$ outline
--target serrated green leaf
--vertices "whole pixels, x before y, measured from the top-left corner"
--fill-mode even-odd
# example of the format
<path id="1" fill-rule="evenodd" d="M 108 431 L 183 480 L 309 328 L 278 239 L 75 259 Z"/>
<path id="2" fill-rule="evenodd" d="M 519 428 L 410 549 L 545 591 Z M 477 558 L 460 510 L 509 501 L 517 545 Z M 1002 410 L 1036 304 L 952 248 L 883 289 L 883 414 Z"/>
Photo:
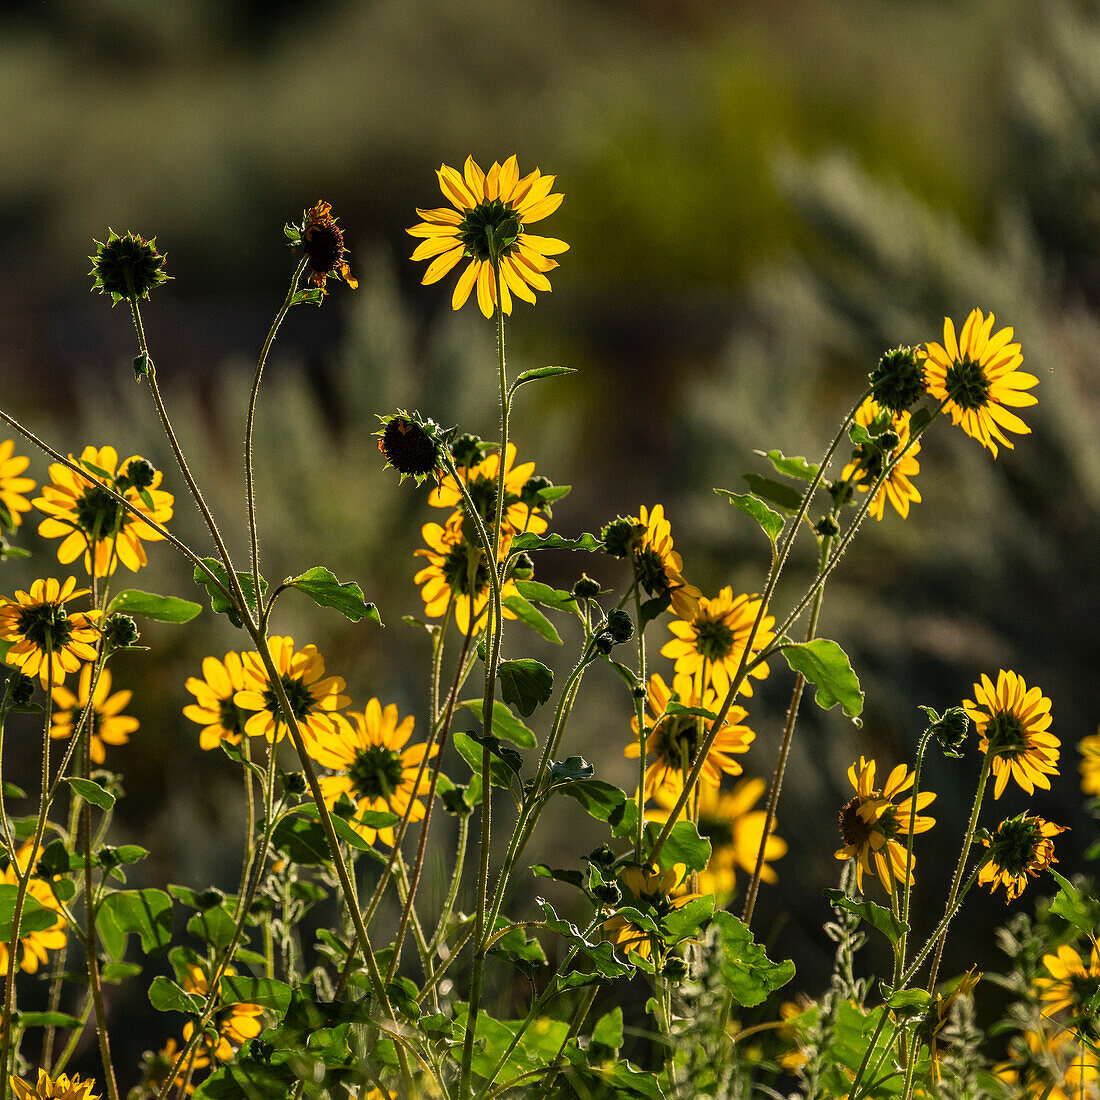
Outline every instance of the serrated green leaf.
<path id="1" fill-rule="evenodd" d="M 778 473 L 800 480 L 808 482 L 812 481 L 819 471 L 819 466 L 808 462 L 803 456 L 787 457 L 778 448 L 766 452 L 756 451 L 755 453 L 768 459 Z"/>
<path id="2" fill-rule="evenodd" d="M 864 446 L 873 446 L 873 438 L 865 426 L 858 423 L 853 423 L 848 430 L 848 434 L 851 441 L 857 448 Z"/>
<path id="3" fill-rule="evenodd" d="M 552 785 L 576 782 L 591 778 L 593 771 L 593 766 L 579 756 L 572 756 L 562 761 L 556 762 L 551 762 L 549 783 Z"/>
<path id="4" fill-rule="evenodd" d="M 561 611 L 575 613 L 577 609 L 576 601 L 572 594 L 563 590 L 556 589 L 541 582 L 530 580 L 516 580 L 516 589 L 528 600 Z"/>
<path id="5" fill-rule="evenodd" d="M 112 808 L 116 800 L 115 796 L 97 783 L 93 781 L 74 777 L 66 777 L 65 781 L 85 800 L 103 810 L 108 810 Z"/>
<path id="6" fill-rule="evenodd" d="M 191 601 L 144 592 L 136 589 L 127 589 L 117 594 L 111 602 L 106 611 L 108 615 L 118 613 L 141 616 L 165 623 L 184 623 L 190 621 L 201 612 L 201 605 Z"/>
<path id="7" fill-rule="evenodd" d="M 452 736 L 455 747 L 471 769 L 472 777 L 468 792 L 470 798 L 476 797 L 480 802 L 481 792 L 481 777 L 483 758 L 483 744 L 468 733 L 455 731 Z M 490 781 L 492 785 L 507 789 L 512 787 L 516 772 L 499 754 L 492 752 L 493 745 L 490 741 Z"/>
<path id="8" fill-rule="evenodd" d="M 742 475 L 754 496 L 777 507 L 788 515 L 793 515 L 799 510 L 802 500 L 801 494 L 793 487 L 756 474 L 752 473 Z"/>
<path id="9" fill-rule="evenodd" d="M 847 717 L 856 718 L 862 713 L 864 696 L 858 679 L 844 651 L 835 641 L 819 638 L 805 643 L 794 643 L 783 637 L 781 652 L 792 670 L 802 673 L 806 680 L 815 685 L 817 705 L 826 710 L 830 709 L 839 702 Z"/>
<path id="10" fill-rule="evenodd" d="M 829 889 L 824 892 L 832 905 L 853 913 L 885 935 L 893 946 L 897 944 L 902 934 L 908 930 L 906 925 L 893 915 L 891 911 L 880 905 L 866 901 L 855 901 L 849 898 L 841 890 Z"/>
<path id="11" fill-rule="evenodd" d="M 143 952 L 147 955 L 159 954 L 170 946 L 172 930 L 172 899 L 167 893 L 154 887 L 140 890 L 115 891 L 106 895 L 100 904 L 97 914 L 97 926 L 113 958 L 120 959 L 122 955 L 117 939 L 113 942 L 114 950 L 106 943 L 107 937 L 103 935 L 103 922 L 108 918 L 113 924 L 111 931 L 117 931 L 122 936 L 124 945 L 126 935 L 137 933 L 140 937 Z"/>
<path id="12" fill-rule="evenodd" d="M 376 606 L 366 601 L 360 586 L 353 582 L 339 582 L 333 573 L 325 567 L 317 566 L 294 578 L 287 579 L 284 584 L 289 587 L 294 587 L 308 596 L 318 605 L 332 607 L 354 623 L 366 618 L 380 626 L 383 625 Z"/>
<path id="13" fill-rule="evenodd" d="M 777 964 L 768 959 L 764 948 L 755 943 L 748 927 L 731 913 L 720 911 L 714 915 L 711 927 L 716 928 L 721 938 L 722 959 L 720 969 L 722 980 L 735 1002 L 745 1007 L 753 1007 L 763 1002 L 769 994 L 787 984 L 795 975 L 794 963 L 790 960 Z"/>
<path id="14" fill-rule="evenodd" d="M 663 938 L 667 944 L 673 945 L 687 938 L 695 936 L 703 925 L 712 918 L 716 901 L 710 894 L 693 899 L 684 905 L 673 909 L 661 920 L 660 927 Z"/>
<path id="15" fill-rule="evenodd" d="M 209 595 L 212 609 L 215 613 L 224 614 L 239 628 L 243 628 L 243 622 L 229 599 L 219 588 L 214 585 L 207 573 L 197 566 L 193 575 L 194 582 L 203 586 Z M 252 612 L 256 613 L 256 596 L 252 573 L 236 572 L 247 605 Z M 227 571 L 220 561 L 210 556 L 201 560 L 227 592 L 232 592 Z M 262 599 L 267 590 L 268 584 L 261 576 L 260 581 L 260 598 Z"/>
<path id="16" fill-rule="evenodd" d="M 179 985 L 162 975 L 158 975 L 153 979 L 148 992 L 149 1002 L 159 1011 L 175 1011 L 196 1017 L 200 1015 L 203 1007 L 203 999 L 198 995 L 185 992 Z"/>
<path id="17" fill-rule="evenodd" d="M 523 371 L 517 376 L 509 389 L 509 395 L 513 394 L 521 385 L 543 378 L 566 375 L 576 373 L 576 368 L 561 366 L 546 366 Z"/>
<path id="18" fill-rule="evenodd" d="M 513 537 L 510 546 L 510 552 L 528 551 L 546 549 L 580 550 L 591 552 L 599 551 L 602 546 L 601 539 L 587 532 L 574 539 L 568 539 L 556 534 L 539 535 L 529 532 L 523 532 Z"/>
<path id="19" fill-rule="evenodd" d="M 1100 924 L 1100 901 L 1086 896 L 1061 874 L 1048 866 L 1047 870 L 1059 885 L 1059 892 L 1050 905 L 1050 911 L 1070 923 L 1081 932 L 1087 935 L 1092 935 Z"/>
<path id="20" fill-rule="evenodd" d="M 521 748 L 528 749 L 536 746 L 536 738 L 533 732 L 516 717 L 507 705 L 499 700 L 493 700 L 492 732 L 497 736 L 510 741 Z M 480 719 L 483 713 L 483 699 L 471 699 L 460 702 L 459 706 L 469 709 Z"/>
<path id="21" fill-rule="evenodd" d="M 501 603 L 516 616 L 517 620 L 536 632 L 548 641 L 555 644 L 562 644 L 562 639 L 551 622 L 521 594 L 504 596 Z"/>
<path id="22" fill-rule="evenodd" d="M 497 671 L 503 700 L 515 706 L 523 717 L 529 716 L 539 706 L 547 702 L 552 692 L 553 672 L 540 662 L 529 658 L 501 661 Z"/>
<path id="23" fill-rule="evenodd" d="M 784 517 L 773 511 L 760 499 L 752 494 L 738 494 L 726 489 L 715 488 L 715 493 L 726 497 L 731 504 L 755 520 L 767 536 L 772 544 L 774 544 L 785 523 Z"/>

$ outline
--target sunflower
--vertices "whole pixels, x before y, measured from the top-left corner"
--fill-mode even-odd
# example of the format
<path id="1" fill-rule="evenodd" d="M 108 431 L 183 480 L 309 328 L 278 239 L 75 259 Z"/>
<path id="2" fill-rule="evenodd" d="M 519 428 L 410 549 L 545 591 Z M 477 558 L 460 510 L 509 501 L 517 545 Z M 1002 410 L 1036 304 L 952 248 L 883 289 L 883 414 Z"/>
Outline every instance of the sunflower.
<path id="1" fill-rule="evenodd" d="M 732 586 L 725 586 L 713 600 L 700 596 L 694 613 L 690 618 L 673 620 L 668 626 L 675 638 L 664 645 L 661 654 L 674 660 L 676 673 L 690 675 L 699 691 L 705 686 L 713 687 L 720 697 L 724 696 L 741 660 L 762 601 L 756 594 L 733 597 Z M 754 655 L 773 641 L 774 616 L 764 614 L 753 640 Z M 756 666 L 749 675 L 758 679 L 766 678 L 770 671 L 766 662 Z M 752 695 L 751 684 L 746 676 L 738 690 L 747 697 Z"/>
<path id="2" fill-rule="evenodd" d="M 67 940 L 66 924 L 49 883 L 32 875 L 27 886 L 27 895 L 40 905 L 56 913 L 56 920 L 46 928 L 28 932 L 20 937 L 21 949 L 18 964 L 20 969 L 27 973 L 37 973 L 39 966 L 47 961 L 49 951 L 55 951 L 65 947 Z M 27 841 L 16 853 L 16 859 L 20 873 L 25 873 L 31 862 L 31 844 Z M 15 868 L 10 864 L 0 873 L 0 886 L 18 886 L 18 881 Z M 0 973 L 6 974 L 9 960 L 7 939 L 0 940 Z"/>
<path id="3" fill-rule="evenodd" d="M 349 266 L 345 260 L 346 252 L 343 233 L 335 217 L 331 215 L 332 205 L 324 201 L 319 201 L 305 213 L 300 243 L 308 258 L 311 283 L 327 295 L 326 279 L 330 277 L 341 279 L 352 289 L 357 288 L 359 282 L 351 275 Z"/>
<path id="4" fill-rule="evenodd" d="M 322 733 L 331 733 L 334 728 L 332 712 L 346 707 L 351 699 L 343 693 L 346 686 L 344 679 L 337 676 L 325 676 L 325 662 L 313 644 L 296 651 L 292 637 L 273 636 L 269 640 L 271 656 L 288 701 L 306 742 Z M 242 655 L 244 688 L 235 693 L 233 701 L 241 710 L 255 712 L 246 718 L 243 731 L 250 736 L 265 736 L 270 743 L 281 740 L 287 729 L 278 700 L 259 654 L 251 651 Z"/>
<path id="5" fill-rule="evenodd" d="M 414 575 L 414 583 L 420 586 L 427 617 L 438 618 L 444 616 L 453 602 L 454 620 L 462 634 L 484 630 L 491 593 L 488 567 L 480 548 L 466 539 L 459 516 L 452 516 L 445 527 L 433 522 L 422 526 L 422 535 L 428 546 L 415 550 L 413 555 L 426 557 L 428 563 Z M 502 587 L 502 597 L 518 594 L 514 580 L 509 578 Z M 514 619 L 516 614 L 502 605 L 503 618 Z M 503 552 L 507 539 L 501 542 Z"/>
<path id="6" fill-rule="evenodd" d="M 39 524 L 38 533 L 45 538 L 62 538 L 57 559 L 67 565 L 83 553 L 86 572 L 99 576 L 112 575 L 119 561 L 134 573 L 148 563 L 142 541 L 159 541 L 165 536 L 106 494 L 104 486 L 121 495 L 144 517 L 163 526 L 173 515 L 173 496 L 158 488 L 163 474 L 137 455 L 119 464 L 117 452 L 111 445 L 100 448 L 87 446 L 77 463 L 88 472 L 79 475 L 58 462 L 48 467 L 52 483 L 42 487 L 42 496 L 33 501 L 34 506 L 48 516 Z"/>
<path id="7" fill-rule="evenodd" d="M 991 767 L 996 780 L 994 797 L 999 800 L 1011 776 L 1030 795 L 1036 787 L 1050 789 L 1049 775 L 1056 775 L 1061 741 L 1049 732 L 1051 703 L 1036 686 L 1028 690 L 1025 681 L 1014 672 L 999 670 L 996 687 L 984 673 L 980 684 L 974 683 L 974 701 L 964 700 L 963 705 L 981 738 L 979 748 L 991 758 Z"/>
<path id="8" fill-rule="evenodd" d="M 76 695 L 62 684 L 53 688 L 54 711 L 51 738 L 64 740 L 70 737 L 91 697 L 94 719 L 90 725 L 91 737 L 89 749 L 91 761 L 98 765 L 104 764 L 106 759 L 105 745 L 119 746 L 128 743 L 130 734 L 139 727 L 138 719 L 120 713 L 132 699 L 132 691 L 124 690 L 111 694 L 112 676 L 107 668 L 102 669 L 94 691 L 90 693 L 93 665 L 88 663 L 81 670 Z"/>
<path id="9" fill-rule="evenodd" d="M 856 859 L 857 888 L 862 892 L 864 870 L 876 872 L 886 891 L 893 894 L 894 881 L 905 882 L 908 835 L 927 832 L 935 823 L 934 818 L 918 815 L 937 797 L 933 792 L 921 791 L 915 800 L 911 797 L 900 800 L 900 796 L 913 785 L 915 776 L 901 763 L 892 770 L 883 789 L 875 789 L 876 762 L 861 756 L 858 765 L 854 763 L 848 769 L 848 777 L 857 794 L 841 809 L 838 822 L 845 845 L 834 853 L 839 860 Z M 911 866 L 915 868 L 915 856 Z"/>
<path id="10" fill-rule="evenodd" d="M 183 715 L 204 727 L 200 732 L 200 747 L 206 751 L 217 747 L 223 740 L 234 745 L 241 742 L 246 716 L 235 702 L 236 693 L 245 687 L 243 662 L 239 653 L 228 652 L 223 662 L 212 656 L 204 658 L 202 664 L 203 679 L 190 676 L 186 682 L 187 690 L 195 696 L 196 702 L 183 708 Z"/>
<path id="11" fill-rule="evenodd" d="M 530 462 L 515 466 L 516 446 L 508 443 L 505 461 L 505 496 L 502 523 L 508 538 L 519 532 L 543 533 L 548 525 L 546 520 L 521 499 L 525 487 L 534 474 L 535 464 Z M 490 533 L 496 518 L 497 487 L 500 465 L 500 452 L 489 455 L 469 468 L 458 466 L 457 470 L 486 528 Z M 428 499 L 429 504 L 436 507 L 465 510 L 465 501 L 458 485 L 453 477 L 445 475 Z"/>
<path id="12" fill-rule="evenodd" d="M 699 746 L 712 724 L 703 717 L 684 712 L 669 713 L 669 704 L 675 701 L 686 707 L 702 707 L 713 713 L 721 703 L 711 688 L 700 698 L 689 676 L 675 676 L 671 692 L 659 674 L 653 674 L 649 680 L 648 699 L 653 723 L 647 726 L 646 755 L 656 757 L 646 768 L 644 790 L 646 798 L 654 797 L 660 789 L 675 800 L 683 789 L 684 780 L 694 765 Z M 743 769 L 730 755 L 746 753 L 756 734 L 742 723 L 748 714 L 742 707 L 731 706 L 709 750 L 699 777 L 700 784 L 718 787 L 722 773 L 737 776 Z M 634 739 L 625 747 L 624 756 L 637 759 L 640 751 L 637 717 L 632 720 Z"/>
<path id="13" fill-rule="evenodd" d="M 1100 796 L 1100 732 L 1082 739 L 1077 746 L 1082 758 L 1079 764 L 1079 769 L 1081 777 L 1081 788 L 1084 794 Z"/>
<path id="14" fill-rule="evenodd" d="M 1009 1059 L 992 1066 L 997 1079 L 1018 1087 L 1012 1095 L 1037 1100 L 1084 1100 L 1099 1095 L 1094 1087 L 1100 1079 L 1100 1054 L 1074 1042 L 1072 1032 L 1062 1028 L 1038 1032 L 1028 1029 L 1009 1041 Z"/>
<path id="15" fill-rule="evenodd" d="M 651 511 L 642 505 L 638 522 L 646 529 L 632 550 L 639 582 L 649 595 L 666 602 L 681 619 L 692 620 L 696 614 L 701 593 L 699 589 L 685 581 L 682 575 L 683 562 L 680 554 L 675 551 L 669 521 L 665 519 L 663 505 L 657 504 Z"/>
<path id="16" fill-rule="evenodd" d="M 1008 408 L 1035 405 L 1038 399 L 1027 391 L 1038 384 L 1038 378 L 1018 369 L 1023 362 L 1019 343 L 1011 343 L 1013 330 L 1010 326 L 991 335 L 995 315 L 984 316 L 980 310 L 974 308 L 964 323 L 958 341 L 952 319 L 944 318 L 944 344 L 928 343 L 923 350 L 927 391 L 935 400 L 946 401 L 945 408 L 953 422 L 997 456 L 999 443 L 1013 450 L 1013 444 L 1003 433 L 1029 434 L 1031 429 Z"/>
<path id="17" fill-rule="evenodd" d="M 767 787 L 761 778 L 744 778 L 737 781 L 731 792 L 707 785 L 698 786 L 698 832 L 712 844 L 712 853 L 705 870 L 698 872 L 697 883 L 700 893 L 726 898 L 734 893 L 738 866 L 751 875 L 754 870 L 767 815 L 764 811 L 752 809 Z M 789 848 L 786 842 L 772 832 L 767 841 L 761 875 L 762 882 L 773 883 L 777 881 L 776 872 L 768 863 L 783 857 Z M 658 807 L 646 811 L 647 819 L 664 823 L 677 799 L 664 788 L 659 788 L 653 797 Z"/>
<path id="18" fill-rule="evenodd" d="M 4 659 L 28 677 L 38 675 L 43 688 L 63 683 L 66 674 L 77 671 L 82 661 L 95 661 L 98 632 L 93 624 L 99 617 L 98 610 L 68 614 L 64 605 L 66 601 L 87 594 L 88 590 L 77 590 L 75 578 L 70 577 L 63 583 L 51 578 L 33 581 L 30 592 L 17 591 L 14 599 L 0 596 L 0 640 L 12 644 Z"/>
<path id="19" fill-rule="evenodd" d="M 1045 1014 L 1053 1014 L 1063 1009 L 1070 1009 L 1074 1017 L 1086 1021 L 1091 1034 L 1097 1034 L 1097 1006 L 1100 1001 L 1100 944 L 1094 938 L 1088 963 L 1071 945 L 1061 945 L 1055 953 L 1043 955 L 1042 963 L 1047 973 L 1035 978 L 1035 986 L 1039 990 Z"/>
<path id="20" fill-rule="evenodd" d="M 682 870 L 672 869 L 661 871 L 654 865 L 646 867 L 629 863 L 619 873 L 618 882 L 622 890 L 622 902 L 637 909 L 651 918 L 659 927 L 661 920 L 671 912 L 700 896 L 698 893 L 680 893 L 683 880 Z M 632 951 L 647 959 L 660 950 L 663 942 L 658 935 L 634 923 L 625 916 L 614 916 L 603 922 L 603 932 L 611 942 L 625 953 Z"/>
<path id="21" fill-rule="evenodd" d="M 860 492 L 867 492 L 882 473 L 883 466 L 891 461 L 910 444 L 910 413 L 902 412 L 890 417 L 890 429 L 897 438 L 897 443 L 884 455 L 881 450 L 865 444 L 853 454 L 853 459 L 845 466 L 841 476 L 842 481 L 852 481 Z M 916 441 L 893 468 L 871 502 L 869 512 L 880 522 L 883 518 L 887 499 L 902 518 L 908 517 L 910 503 L 919 503 L 922 497 L 910 480 L 919 473 L 919 463 L 916 457 L 922 447 Z M 868 428 L 885 412 L 873 398 L 867 398 L 857 410 L 854 422 Z"/>
<path id="22" fill-rule="evenodd" d="M 426 755 L 430 758 L 437 754 L 438 746 L 432 746 L 430 753 L 425 742 L 404 748 L 413 731 L 414 719 L 412 715 L 399 722 L 397 706 L 390 704 L 383 708 L 377 698 L 371 698 L 362 713 L 352 713 L 350 722 L 336 715 L 337 728 L 331 733 L 318 736 L 310 747 L 310 755 L 320 764 L 340 774 L 321 777 L 320 782 L 326 804 L 331 810 L 342 794 L 347 794 L 360 813 L 385 810 L 402 817 L 410 803 L 409 822 L 421 821 L 426 813 L 418 797 L 428 789 L 429 776 L 423 773 L 420 786 L 416 789 L 416 776 Z M 393 827 L 377 829 L 354 817 L 350 823 L 370 844 L 377 838 L 391 848 L 395 842 Z"/>
<path id="23" fill-rule="evenodd" d="M 180 1045 L 174 1037 L 167 1040 L 164 1047 L 158 1053 L 146 1052 L 142 1065 L 143 1075 L 139 1095 L 143 1097 L 154 1097 L 158 1095 L 179 1055 Z M 206 1051 L 197 1046 L 172 1078 L 172 1087 L 177 1089 L 183 1087 L 186 1080 L 185 1095 L 192 1096 L 198 1086 L 190 1080 L 194 1071 L 210 1067 L 210 1060 Z"/>
<path id="24" fill-rule="evenodd" d="M 208 1053 L 218 1060 L 225 1061 L 233 1057 L 235 1048 L 260 1034 L 263 1029 L 261 1018 L 263 1011 L 262 1006 L 250 1003 L 231 1003 L 220 1006 L 214 1020 L 217 1031 L 216 1040 L 204 1034 L 202 1042 Z M 202 966 L 193 963 L 187 965 L 182 985 L 185 990 L 205 998 L 210 994 L 209 978 Z M 193 1023 L 189 1020 L 184 1026 L 182 1034 L 185 1042 L 189 1042 L 193 1031 Z M 229 977 L 236 973 L 234 967 L 227 967 L 223 973 Z"/>
<path id="25" fill-rule="evenodd" d="M 35 483 L 32 479 L 20 476 L 29 464 L 29 458 L 22 456 L 14 456 L 14 440 L 0 441 L 0 530 L 6 529 L 13 530 L 21 525 L 22 519 L 20 513 L 30 511 L 31 505 L 24 495 L 34 489 Z"/>
<path id="26" fill-rule="evenodd" d="M 999 823 L 991 838 L 983 838 L 983 845 L 991 851 L 987 862 L 982 866 L 978 879 L 980 885 L 989 885 L 992 893 L 1000 884 L 1005 887 L 1007 903 L 1020 896 L 1028 881 L 1028 876 L 1035 877 L 1055 862 L 1053 838 L 1066 830 L 1037 816 L 1024 813 Z"/>
<path id="27" fill-rule="evenodd" d="M 557 177 L 542 174 L 536 169 L 521 179 L 515 154 L 502 165 L 494 162 L 487 174 L 468 156 L 462 174 L 445 164 L 436 172 L 442 193 L 454 208 L 416 209 L 423 221 L 406 231 L 412 236 L 424 239 L 412 253 L 412 260 L 431 260 L 422 280 L 424 286 L 438 281 L 464 259 L 470 259 L 453 292 L 452 308 L 459 310 L 475 287 L 479 306 L 486 319 L 492 317 L 497 302 L 493 263 L 494 251 L 499 257 L 501 303 L 504 314 L 511 314 L 513 294 L 533 304 L 536 290 L 550 293 L 551 287 L 545 274 L 559 265 L 549 257 L 565 252 L 569 246 L 561 240 L 529 234 L 524 227 L 555 212 L 564 196 L 550 191 Z"/>
<path id="28" fill-rule="evenodd" d="M 92 1079 L 83 1080 L 77 1073 L 71 1077 L 63 1073 L 51 1078 L 43 1069 L 39 1069 L 37 1082 L 33 1086 L 11 1074 L 9 1080 L 17 1100 L 100 1100 L 100 1094 L 90 1091 L 96 1086 Z"/>

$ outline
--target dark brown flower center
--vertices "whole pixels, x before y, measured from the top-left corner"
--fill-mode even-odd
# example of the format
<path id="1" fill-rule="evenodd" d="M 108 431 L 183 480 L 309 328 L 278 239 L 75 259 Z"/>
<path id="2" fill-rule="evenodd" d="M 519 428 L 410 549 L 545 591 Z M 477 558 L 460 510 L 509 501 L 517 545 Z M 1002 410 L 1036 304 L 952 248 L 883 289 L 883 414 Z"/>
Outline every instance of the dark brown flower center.
<path id="1" fill-rule="evenodd" d="M 312 271 L 317 274 L 330 275 L 339 271 L 345 252 L 343 235 L 335 220 L 326 217 L 324 220 L 307 225 L 303 234 L 302 245 L 308 257 Z"/>
<path id="2" fill-rule="evenodd" d="M 859 848 L 865 845 L 869 842 L 872 831 L 872 827 L 861 817 L 858 811 L 864 800 L 861 796 L 856 795 L 841 809 L 838 819 L 839 828 L 845 844 Z"/>
<path id="3" fill-rule="evenodd" d="M 423 427 L 407 419 L 396 416 L 387 424 L 379 445 L 388 462 L 400 473 L 415 476 L 423 476 L 433 471 L 439 463 L 436 444 Z"/>

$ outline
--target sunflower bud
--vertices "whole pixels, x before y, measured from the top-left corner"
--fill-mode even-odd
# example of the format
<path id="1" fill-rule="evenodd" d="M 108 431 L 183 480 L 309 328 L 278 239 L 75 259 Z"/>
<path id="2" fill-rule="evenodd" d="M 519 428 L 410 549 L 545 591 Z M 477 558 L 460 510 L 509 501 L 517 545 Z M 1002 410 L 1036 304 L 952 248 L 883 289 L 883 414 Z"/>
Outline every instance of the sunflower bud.
<path id="1" fill-rule="evenodd" d="M 582 576 L 574 585 L 571 593 L 576 599 L 581 600 L 593 599 L 598 596 L 601 589 L 598 582 L 590 578 L 584 573 Z"/>
<path id="2" fill-rule="evenodd" d="M 13 675 L 10 691 L 10 698 L 13 707 L 18 708 L 25 707 L 32 701 L 34 689 L 34 680 L 16 671 Z"/>
<path id="3" fill-rule="evenodd" d="M 123 299 L 133 302 L 140 298 L 148 298 L 150 290 L 163 284 L 169 277 L 163 269 L 167 258 L 156 250 L 156 237 L 147 240 L 130 232 L 120 237 L 111 229 L 106 243 L 95 241 L 96 253 L 89 257 L 93 265 L 89 274 L 94 276 L 93 289 L 112 296 L 112 305 Z"/>
<path id="4" fill-rule="evenodd" d="M 941 717 L 931 708 L 924 708 L 930 722 L 928 730 L 946 756 L 957 758 L 961 757 L 960 749 L 968 734 L 970 719 L 962 707 L 951 707 Z"/>
<path id="5" fill-rule="evenodd" d="M 620 516 L 606 525 L 601 532 L 601 541 L 606 552 L 613 557 L 622 558 L 629 556 L 633 548 L 645 533 L 646 529 L 636 518 Z"/>
<path id="6" fill-rule="evenodd" d="M 925 374 L 923 364 L 915 348 L 900 346 L 883 354 L 875 370 L 871 372 L 870 379 L 873 395 L 878 404 L 896 414 L 907 411 L 925 392 Z"/>
<path id="7" fill-rule="evenodd" d="M 628 641 L 634 634 L 634 624 L 628 613 L 620 609 L 613 609 L 605 621 L 598 630 L 595 637 L 594 643 L 598 651 L 605 655 L 609 655 L 614 646 Z"/>
<path id="8" fill-rule="evenodd" d="M 457 437 L 451 445 L 451 453 L 456 466 L 468 469 L 481 463 L 487 457 L 483 439 L 469 433 L 465 433 Z"/>
<path id="9" fill-rule="evenodd" d="M 103 628 L 104 634 L 104 643 L 108 651 L 131 648 L 135 646 L 139 639 L 139 631 L 133 618 L 128 615 L 118 613 L 110 616 L 106 621 Z"/>

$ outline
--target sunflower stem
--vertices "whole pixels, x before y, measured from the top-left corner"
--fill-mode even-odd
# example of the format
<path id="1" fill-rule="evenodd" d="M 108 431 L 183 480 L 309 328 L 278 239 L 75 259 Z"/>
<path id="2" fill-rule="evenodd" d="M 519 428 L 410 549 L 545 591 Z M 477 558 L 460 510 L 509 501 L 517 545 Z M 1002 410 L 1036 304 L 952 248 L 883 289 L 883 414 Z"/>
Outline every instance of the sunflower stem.
<path id="1" fill-rule="evenodd" d="M 878 1023 L 865 1051 L 861 1063 L 849 1089 L 849 1100 L 856 1100 L 861 1095 L 859 1087 L 863 1077 L 866 1072 L 879 1038 L 889 1018 L 890 1012 L 889 1007 L 883 1004 L 881 1013 Z M 884 1045 L 884 1049 L 888 1051 L 892 1042 L 892 1038 Z"/>
<path id="2" fill-rule="evenodd" d="M 644 844 L 644 812 L 646 763 L 648 742 L 645 718 L 645 693 L 640 697 L 636 691 L 631 694 L 638 728 L 639 750 L 639 774 L 637 796 L 637 829 L 635 841 L 635 863 L 642 864 Z M 646 652 L 641 612 L 641 600 L 637 556 L 631 553 L 631 560 L 634 577 L 633 590 L 638 633 L 637 647 L 638 651 L 639 682 L 643 689 L 647 688 Z"/>
<path id="3" fill-rule="evenodd" d="M 905 988 L 933 949 L 941 944 L 949 925 L 961 907 L 965 898 L 991 854 L 987 853 L 975 866 L 967 880 L 959 890 L 953 904 L 949 906 L 943 917 L 909 967 L 901 976 L 899 988 Z M 930 993 L 935 982 L 929 985 Z"/>
<path id="4" fill-rule="evenodd" d="M 909 929 L 908 925 L 912 882 L 913 849 L 915 833 L 913 825 L 917 812 L 917 801 L 920 790 L 921 774 L 924 756 L 932 734 L 930 728 L 924 735 L 919 743 L 914 770 L 914 780 L 911 797 L 912 801 L 912 808 L 906 854 L 905 874 L 902 893 L 901 920 L 901 933 L 895 954 L 894 989 L 898 989 L 898 982 L 905 965 Z"/>

